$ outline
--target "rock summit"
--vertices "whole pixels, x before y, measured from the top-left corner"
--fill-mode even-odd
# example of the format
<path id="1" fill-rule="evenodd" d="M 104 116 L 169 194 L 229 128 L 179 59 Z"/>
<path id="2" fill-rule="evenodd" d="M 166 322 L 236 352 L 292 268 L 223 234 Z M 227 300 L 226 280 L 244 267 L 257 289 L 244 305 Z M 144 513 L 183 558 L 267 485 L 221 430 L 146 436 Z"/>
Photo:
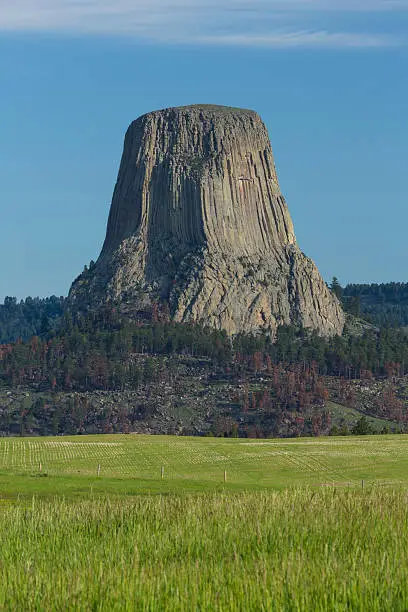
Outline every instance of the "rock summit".
<path id="1" fill-rule="evenodd" d="M 109 302 L 133 318 L 163 304 L 174 321 L 195 322 L 226 330 L 229 335 L 263 329 L 274 333 L 279 325 L 290 324 L 316 330 L 323 335 L 341 334 L 345 318 L 338 300 L 330 292 L 313 262 L 302 253 L 297 244 L 292 222 L 285 200 L 281 193 L 267 130 L 257 112 L 220 106 L 196 105 L 151 112 L 132 122 L 126 134 L 123 153 L 110 211 L 105 241 L 97 263 L 74 282 L 69 295 L 69 307 L 81 309 L 96 308 Z"/>

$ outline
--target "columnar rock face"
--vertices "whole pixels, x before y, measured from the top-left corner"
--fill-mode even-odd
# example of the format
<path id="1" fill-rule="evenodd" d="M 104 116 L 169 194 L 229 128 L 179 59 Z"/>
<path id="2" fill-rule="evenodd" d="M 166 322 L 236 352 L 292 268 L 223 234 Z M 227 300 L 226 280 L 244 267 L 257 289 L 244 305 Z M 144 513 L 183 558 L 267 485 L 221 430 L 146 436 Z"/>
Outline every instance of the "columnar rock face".
<path id="1" fill-rule="evenodd" d="M 74 281 L 69 298 L 70 307 L 89 308 L 111 301 L 130 316 L 149 309 L 156 302 L 167 303 L 173 320 L 182 322 L 193 321 L 224 329 L 230 334 L 264 329 L 274 332 L 279 324 L 292 324 L 314 329 L 325 335 L 340 334 L 343 328 L 344 317 L 337 299 L 330 293 L 313 262 L 302 253 L 297 244 L 291 219 L 285 200 L 281 194 L 268 133 L 259 116 L 253 111 L 216 106 L 199 105 L 162 110 L 144 115 L 131 124 L 126 134 L 123 154 L 110 212 L 106 237 L 101 254 L 94 267 Z"/>

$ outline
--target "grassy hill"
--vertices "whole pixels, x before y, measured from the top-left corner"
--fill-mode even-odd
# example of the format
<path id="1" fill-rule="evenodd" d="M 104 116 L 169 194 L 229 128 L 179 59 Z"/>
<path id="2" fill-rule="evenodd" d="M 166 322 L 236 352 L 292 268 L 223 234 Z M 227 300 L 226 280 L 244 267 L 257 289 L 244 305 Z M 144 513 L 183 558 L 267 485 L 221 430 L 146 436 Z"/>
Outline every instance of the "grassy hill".
<path id="1" fill-rule="evenodd" d="M 329 401 L 327 404 L 327 409 L 330 415 L 332 427 L 335 426 L 340 429 L 344 426 L 349 432 L 355 427 L 364 412 L 360 410 L 337 403 Z M 400 425 L 394 421 L 365 415 L 368 423 L 373 433 L 378 434 L 383 433 L 385 429 L 389 433 L 398 433 L 400 430 Z"/>

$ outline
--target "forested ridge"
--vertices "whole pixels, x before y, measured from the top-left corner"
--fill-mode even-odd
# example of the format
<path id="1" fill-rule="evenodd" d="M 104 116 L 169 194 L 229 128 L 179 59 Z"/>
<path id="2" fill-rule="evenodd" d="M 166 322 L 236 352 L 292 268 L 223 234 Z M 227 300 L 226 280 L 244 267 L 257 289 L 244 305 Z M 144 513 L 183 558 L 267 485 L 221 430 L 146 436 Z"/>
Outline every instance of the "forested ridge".
<path id="1" fill-rule="evenodd" d="M 267 335 L 228 337 L 224 332 L 193 325 L 182 325 L 169 321 L 167 310 L 155 307 L 148 322 L 123 320 L 113 307 L 73 318 L 68 312 L 62 318 L 58 330 L 44 324 L 42 333 L 14 343 L 3 343 L 0 348 L 0 433 L 89 433 L 103 431 L 143 431 L 198 434 L 267 436 L 276 435 L 313 435 L 351 431 L 368 433 L 370 426 L 365 417 L 384 419 L 383 429 L 405 430 L 407 420 L 405 378 L 408 373 L 408 336 L 400 330 L 391 328 L 369 328 L 359 335 L 346 334 L 326 340 L 314 333 L 291 327 L 280 327 L 275 342 Z M 333 402 L 359 412 L 359 428 L 329 411 Z"/>
<path id="2" fill-rule="evenodd" d="M 231 367 L 244 362 L 248 366 L 260 359 L 264 364 L 268 360 L 275 364 L 313 366 L 322 375 L 343 376 L 347 378 L 358 378 L 366 376 L 387 376 L 391 370 L 396 375 L 403 376 L 408 373 L 408 335 L 392 328 L 369 329 L 359 336 L 347 335 L 326 339 L 308 331 L 289 327 L 279 327 L 275 342 L 267 335 L 239 335 L 232 339 L 227 336 L 225 332 L 199 326 L 156 321 L 150 324 L 122 321 L 114 315 L 114 311 L 105 310 L 103 314 L 79 317 L 75 323 L 67 316 L 59 332 L 49 331 L 41 336 L 33 336 L 30 340 L 0 345 L 0 382 L 11 386 L 20 385 L 68 390 L 116 389 L 132 384 L 132 380 L 140 375 L 134 372 L 130 358 L 134 354 L 158 356 L 186 355 L 196 357 L 209 357 L 217 366 Z"/>
<path id="3" fill-rule="evenodd" d="M 408 326 L 408 283 L 393 282 L 381 284 L 347 284 L 344 289 L 340 288 L 340 296 L 342 300 L 343 306 L 346 310 L 355 315 L 360 316 L 377 325 L 382 326 L 386 325 L 394 327 Z"/>
<path id="4" fill-rule="evenodd" d="M 46 298 L 28 297 L 24 300 L 17 301 L 17 298 L 8 296 L 4 299 L 4 303 L 0 305 L 0 344 L 10 342 L 15 342 L 20 338 L 26 340 L 35 335 L 43 334 L 47 332 L 51 329 L 58 329 L 60 325 L 65 299 L 64 297 L 59 297 L 53 296 Z"/>

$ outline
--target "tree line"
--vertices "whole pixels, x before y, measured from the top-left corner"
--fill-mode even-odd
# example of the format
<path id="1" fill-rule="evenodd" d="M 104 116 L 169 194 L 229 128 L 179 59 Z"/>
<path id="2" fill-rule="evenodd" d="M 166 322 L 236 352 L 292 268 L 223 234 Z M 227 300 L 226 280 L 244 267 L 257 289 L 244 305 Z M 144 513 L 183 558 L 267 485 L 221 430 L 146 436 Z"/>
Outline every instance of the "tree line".
<path id="1" fill-rule="evenodd" d="M 356 316 L 361 317 L 374 324 L 380 326 L 402 327 L 408 325 L 408 283 L 395 282 L 379 284 L 348 284 L 343 288 L 335 276 L 331 283 L 330 287 L 340 300 L 345 311 Z"/>
<path id="2" fill-rule="evenodd" d="M 17 301 L 17 298 L 8 296 L 4 299 L 4 303 L 0 305 L 0 344 L 15 342 L 20 338 L 27 340 L 35 335 L 40 335 L 46 333 L 52 329 L 57 330 L 60 325 L 65 301 L 64 297 L 51 296 L 45 299 L 28 297 L 24 300 Z"/>
<path id="3" fill-rule="evenodd" d="M 388 376 L 390 371 L 403 377 L 408 371 L 408 336 L 393 328 L 369 329 L 359 336 L 324 338 L 311 331 L 289 327 L 280 327 L 274 340 L 267 334 L 249 335 L 242 334 L 232 339 L 223 331 L 193 325 L 178 324 L 168 321 L 154 321 L 148 324 L 122 320 L 113 308 L 106 308 L 99 312 L 73 318 L 65 313 L 60 331 L 49 330 L 25 340 L 0 345 L 0 384 L 11 386 L 25 385 L 56 390 L 106 390 L 131 387 L 133 381 L 149 374 L 136 371 L 131 357 L 135 354 L 170 356 L 176 354 L 207 357 L 223 368 L 252 367 L 253 359 L 269 360 L 274 364 L 299 364 L 315 369 L 321 375 L 333 375 L 350 379 L 369 376 Z"/>

